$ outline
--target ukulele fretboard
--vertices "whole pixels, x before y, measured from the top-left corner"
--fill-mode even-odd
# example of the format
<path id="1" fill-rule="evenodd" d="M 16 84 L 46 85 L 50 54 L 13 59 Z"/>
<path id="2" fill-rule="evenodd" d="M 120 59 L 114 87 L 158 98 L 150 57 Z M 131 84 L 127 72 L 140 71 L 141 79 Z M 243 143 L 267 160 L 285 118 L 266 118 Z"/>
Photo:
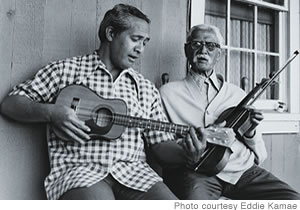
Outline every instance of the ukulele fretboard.
<path id="1" fill-rule="evenodd" d="M 178 134 L 185 135 L 189 132 L 190 128 L 189 126 L 181 125 L 172 123 L 164 122 L 157 121 L 148 119 L 143 119 L 135 117 L 122 115 L 118 114 L 114 114 L 113 120 L 115 124 L 122 125 L 128 127 L 136 127 L 148 129 L 174 133 Z"/>

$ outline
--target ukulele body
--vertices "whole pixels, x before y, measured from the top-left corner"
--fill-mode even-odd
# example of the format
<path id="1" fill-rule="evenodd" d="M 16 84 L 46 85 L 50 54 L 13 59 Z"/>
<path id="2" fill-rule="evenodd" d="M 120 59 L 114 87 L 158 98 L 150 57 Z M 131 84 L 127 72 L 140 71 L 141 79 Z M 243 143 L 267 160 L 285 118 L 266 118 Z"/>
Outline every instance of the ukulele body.
<path id="1" fill-rule="evenodd" d="M 224 169 L 227 164 L 232 153 L 230 148 L 218 145 L 212 144 L 208 144 L 204 154 L 200 159 L 195 170 L 200 173 L 204 173 L 210 176 L 217 174 Z M 245 113 L 241 117 L 238 123 L 234 124 L 232 120 L 232 116 L 238 113 L 234 112 L 241 112 L 241 110 L 236 110 L 236 107 L 231 107 L 224 111 L 218 118 L 215 123 L 218 124 L 225 120 L 226 122 L 225 127 L 232 128 L 236 134 L 236 138 L 240 141 L 243 141 L 243 136 L 246 131 L 252 126 L 249 119 L 250 116 L 249 111 L 243 108 L 242 109 Z"/>
<path id="2" fill-rule="evenodd" d="M 127 114 L 127 107 L 125 101 L 118 99 L 105 99 L 95 93 L 91 90 L 83 86 L 77 85 L 71 85 L 61 90 L 59 95 L 56 100 L 56 104 L 66 106 L 72 108 L 75 112 L 78 118 L 83 121 L 89 126 L 91 130 L 89 134 L 92 139 L 102 139 L 111 140 L 119 138 L 125 130 L 125 128 L 123 125 L 119 125 L 114 122 L 115 113 L 125 115 Z"/>

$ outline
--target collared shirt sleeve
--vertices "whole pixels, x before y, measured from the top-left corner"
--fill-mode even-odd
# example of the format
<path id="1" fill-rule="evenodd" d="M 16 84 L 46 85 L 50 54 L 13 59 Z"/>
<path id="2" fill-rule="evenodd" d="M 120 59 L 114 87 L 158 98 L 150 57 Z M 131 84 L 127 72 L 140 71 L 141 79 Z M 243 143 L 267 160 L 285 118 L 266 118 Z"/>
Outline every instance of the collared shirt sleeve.
<path id="1" fill-rule="evenodd" d="M 267 153 L 263 138 L 262 139 L 262 134 L 260 130 L 260 126 L 259 125 L 256 129 L 256 133 L 255 134 L 252 138 L 248 138 L 244 136 L 244 143 L 252 150 L 255 155 L 255 163 L 259 165 L 260 164 L 267 158 Z"/>
<path id="2" fill-rule="evenodd" d="M 148 118 L 158 121 L 165 122 L 169 122 L 163 109 L 161 98 L 159 93 L 157 89 L 155 87 L 153 93 L 153 98 L 151 106 L 150 117 Z M 166 132 L 165 131 L 145 130 L 145 132 L 144 134 L 149 144 L 154 144 L 163 142 L 171 140 L 174 140 L 174 136 L 176 136 L 172 133 Z"/>
<path id="3" fill-rule="evenodd" d="M 59 90 L 60 74 L 59 65 L 63 65 L 56 62 L 48 65 L 43 68 L 37 72 L 33 79 L 27 80 L 24 82 L 14 87 L 12 91 L 8 94 L 11 96 L 12 95 L 20 95 L 25 96 L 30 99 L 34 101 L 43 103 L 47 102 L 51 102 L 57 94 Z"/>

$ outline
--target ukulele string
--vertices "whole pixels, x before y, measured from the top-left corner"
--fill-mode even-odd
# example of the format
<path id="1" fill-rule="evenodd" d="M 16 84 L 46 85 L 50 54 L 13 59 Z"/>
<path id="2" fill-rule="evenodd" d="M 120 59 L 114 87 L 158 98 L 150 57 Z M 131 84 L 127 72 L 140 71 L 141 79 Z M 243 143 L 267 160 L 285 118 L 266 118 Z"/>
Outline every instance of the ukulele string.
<path id="1" fill-rule="evenodd" d="M 113 121 L 115 124 L 126 125 L 132 127 L 134 126 L 163 131 L 182 134 L 182 135 L 186 135 L 190 129 L 190 127 L 185 125 L 181 125 L 167 122 L 157 121 L 149 119 L 141 119 L 139 118 L 117 113 L 105 114 L 107 113 L 101 113 L 98 117 L 97 113 L 95 116 L 99 122 L 109 122 Z M 76 112 L 77 116 L 88 117 L 86 118 L 92 117 L 93 120 L 93 115 L 89 113 L 96 109 L 93 109 L 81 107 L 76 109 L 78 110 L 76 111 L 88 111 L 88 113 Z M 104 118 L 103 120 L 99 120 L 99 117 L 100 115 L 100 118 Z"/>
<path id="2" fill-rule="evenodd" d="M 76 111 L 77 111 L 77 116 L 82 117 L 91 118 L 95 120 L 95 117 L 97 123 L 102 125 L 103 124 L 107 125 L 109 121 L 109 123 L 113 121 L 115 124 L 124 125 L 131 127 L 135 126 L 145 128 L 158 130 L 163 131 L 180 134 L 185 136 L 186 135 L 187 135 L 190 129 L 190 126 L 185 125 L 181 125 L 167 122 L 157 121 L 149 119 L 141 119 L 137 117 L 134 117 L 122 114 L 116 113 L 107 114 L 103 112 L 104 113 L 97 114 L 93 117 L 94 116 L 90 113 L 95 110 L 94 108 L 78 107 Z M 214 131 L 212 135 L 209 131 L 209 139 L 210 137 L 211 136 L 215 136 L 217 132 Z"/>

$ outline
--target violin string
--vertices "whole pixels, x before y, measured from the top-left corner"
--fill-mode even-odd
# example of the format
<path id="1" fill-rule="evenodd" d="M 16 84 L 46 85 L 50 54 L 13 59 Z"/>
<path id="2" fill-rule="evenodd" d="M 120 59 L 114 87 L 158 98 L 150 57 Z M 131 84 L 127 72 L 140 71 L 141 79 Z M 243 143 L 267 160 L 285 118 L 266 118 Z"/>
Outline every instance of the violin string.
<path id="1" fill-rule="evenodd" d="M 274 80 L 288 65 L 288 64 L 292 62 L 299 53 L 298 51 L 295 51 L 293 54 L 279 70 L 275 71 L 275 74 L 264 84 L 261 85 L 263 86 L 259 89 L 250 102 L 248 101 L 247 100 L 248 105 L 252 105 L 261 95 L 264 91 Z M 234 127 L 238 122 L 247 112 L 247 110 L 243 110 L 243 112 L 239 115 L 236 118 L 230 126 L 230 127 Z"/>
<path id="2" fill-rule="evenodd" d="M 229 127 L 233 128 L 239 121 L 247 112 L 247 110 L 243 110 L 240 115 L 238 115 L 235 119 L 232 124 L 229 125 Z"/>

